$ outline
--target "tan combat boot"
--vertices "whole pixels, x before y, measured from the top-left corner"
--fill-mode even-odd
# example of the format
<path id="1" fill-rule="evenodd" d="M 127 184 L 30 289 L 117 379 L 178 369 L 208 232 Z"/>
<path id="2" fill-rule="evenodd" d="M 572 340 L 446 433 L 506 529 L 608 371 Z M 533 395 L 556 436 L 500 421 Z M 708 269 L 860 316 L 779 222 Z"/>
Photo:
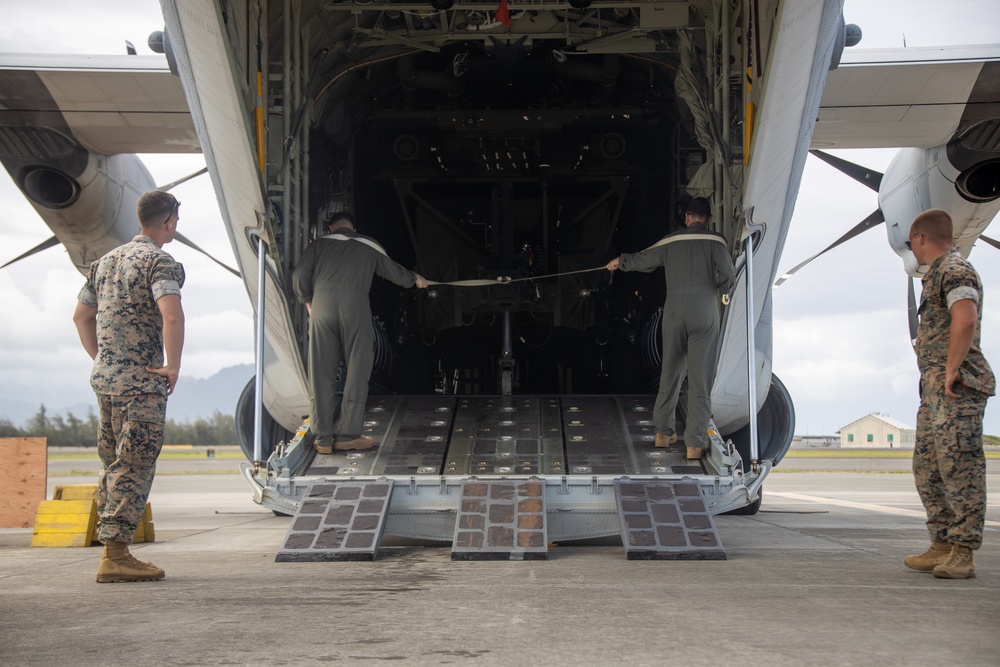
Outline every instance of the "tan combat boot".
<path id="1" fill-rule="evenodd" d="M 376 444 L 372 438 L 365 436 L 361 436 L 352 440 L 340 441 L 335 441 L 333 445 L 333 451 L 345 451 L 364 450 L 373 448 Z"/>
<path id="2" fill-rule="evenodd" d="M 654 446 L 658 448 L 665 448 L 676 443 L 678 439 L 677 433 L 670 434 L 656 433 L 654 442 Z"/>
<path id="3" fill-rule="evenodd" d="M 105 545 L 104 553 L 99 566 L 96 582 L 103 583 L 145 581 L 151 581 L 163 579 L 165 575 L 164 571 L 151 563 L 142 562 L 133 557 L 128 551 L 126 543 L 108 540 Z"/>
<path id="4" fill-rule="evenodd" d="M 924 553 L 917 555 L 909 555 L 904 560 L 904 565 L 909 568 L 920 571 L 925 571 L 929 572 L 947 561 L 951 552 L 951 544 L 944 541 L 932 540 L 931 547 Z"/>
<path id="5" fill-rule="evenodd" d="M 696 460 L 702 458 L 705 452 L 705 447 L 698 447 L 686 446 L 686 458 L 689 460 Z"/>
<path id="6" fill-rule="evenodd" d="M 949 556 L 946 562 L 937 566 L 933 570 L 934 576 L 938 578 L 957 579 L 975 578 L 975 569 L 973 557 L 973 550 L 967 546 L 955 544 L 953 545 Z"/>
<path id="7" fill-rule="evenodd" d="M 329 455 L 333 453 L 333 445 L 331 437 L 325 438 L 316 438 L 313 443 L 313 448 L 317 454 L 325 455 Z"/>

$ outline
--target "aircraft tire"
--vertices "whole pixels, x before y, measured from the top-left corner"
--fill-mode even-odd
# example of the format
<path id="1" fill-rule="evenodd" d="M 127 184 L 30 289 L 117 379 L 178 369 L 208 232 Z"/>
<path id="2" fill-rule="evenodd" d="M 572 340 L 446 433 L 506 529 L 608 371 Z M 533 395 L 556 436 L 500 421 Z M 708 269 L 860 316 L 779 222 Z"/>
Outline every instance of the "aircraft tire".
<path id="1" fill-rule="evenodd" d="M 255 378 L 251 377 L 238 400 L 235 413 L 235 423 L 238 443 L 247 459 L 252 463 L 254 455 L 253 449 L 254 443 L 253 427 L 254 423 L 255 397 Z M 289 439 L 290 433 L 277 423 L 265 409 L 263 413 L 261 426 L 262 436 L 262 459 L 266 461 L 270 456 L 278 442 Z"/>
<path id="2" fill-rule="evenodd" d="M 761 488 L 758 492 L 758 498 L 748 505 L 723 513 L 727 515 L 750 516 L 757 514 L 761 506 L 762 502 L 763 489 Z"/>
<path id="3" fill-rule="evenodd" d="M 794 407 L 790 394 L 777 376 L 772 373 L 770 388 L 764 404 L 758 414 L 758 436 L 760 445 L 759 458 L 763 460 L 770 460 L 777 466 L 789 448 L 793 437 L 795 424 Z M 751 458 L 750 445 L 750 426 L 746 425 L 733 433 L 724 434 L 724 439 L 732 440 L 743 462 L 744 472 L 749 472 Z"/>

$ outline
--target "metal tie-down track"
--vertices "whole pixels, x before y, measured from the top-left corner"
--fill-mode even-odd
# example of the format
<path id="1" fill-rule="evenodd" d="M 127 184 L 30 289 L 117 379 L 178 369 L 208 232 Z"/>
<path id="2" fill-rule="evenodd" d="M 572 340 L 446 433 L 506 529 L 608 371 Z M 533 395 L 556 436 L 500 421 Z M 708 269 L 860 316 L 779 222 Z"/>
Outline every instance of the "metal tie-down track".
<path id="1" fill-rule="evenodd" d="M 703 462 L 686 460 L 683 440 L 666 449 L 654 448 L 655 429 L 652 420 L 653 396 L 619 397 L 600 396 L 544 397 L 422 397 L 376 396 L 369 399 L 364 428 L 366 434 L 380 444 L 375 450 L 317 455 L 303 474 L 309 476 L 389 476 L 576 475 L 613 475 L 706 474 Z"/>

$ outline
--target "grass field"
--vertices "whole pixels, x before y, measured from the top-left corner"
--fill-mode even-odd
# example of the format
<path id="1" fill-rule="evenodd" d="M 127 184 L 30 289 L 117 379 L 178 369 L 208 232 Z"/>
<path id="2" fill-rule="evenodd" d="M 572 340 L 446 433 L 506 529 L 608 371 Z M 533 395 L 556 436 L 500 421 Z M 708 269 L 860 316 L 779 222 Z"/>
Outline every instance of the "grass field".
<path id="1" fill-rule="evenodd" d="M 202 460 L 209 458 L 204 450 L 188 450 L 186 451 L 162 451 L 158 458 L 160 460 L 183 460 L 198 459 Z M 85 460 L 97 458 L 97 451 L 95 449 L 85 452 L 57 453 L 48 452 L 48 460 Z M 214 459 L 237 459 L 241 460 L 245 458 L 242 452 L 238 451 L 216 451 Z"/>
<path id="2" fill-rule="evenodd" d="M 835 449 L 813 450 L 793 450 L 786 452 L 785 458 L 839 458 L 843 459 L 862 458 L 912 459 L 912 450 L 847 450 Z M 1000 451 L 985 451 L 985 459 L 1000 459 Z"/>

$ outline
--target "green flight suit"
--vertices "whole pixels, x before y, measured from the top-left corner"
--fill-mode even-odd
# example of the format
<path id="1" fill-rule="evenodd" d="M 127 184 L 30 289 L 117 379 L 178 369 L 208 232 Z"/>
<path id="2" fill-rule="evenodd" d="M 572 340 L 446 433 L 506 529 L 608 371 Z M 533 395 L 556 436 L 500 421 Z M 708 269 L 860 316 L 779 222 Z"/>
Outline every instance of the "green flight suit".
<path id="1" fill-rule="evenodd" d="M 696 223 L 667 237 L 678 240 L 640 252 L 620 255 L 619 270 L 650 272 L 661 265 L 665 268 L 666 292 L 662 322 L 662 366 L 658 393 L 654 407 L 654 423 L 658 433 L 673 434 L 675 429 L 675 414 L 682 382 L 686 374 L 688 378 L 688 401 L 684 440 L 686 445 L 692 447 L 706 447 L 709 441 L 707 431 L 711 416 L 711 394 L 716 372 L 720 331 L 720 295 L 730 291 L 735 281 L 735 270 L 723 236 Z M 683 236 L 708 234 L 719 237 L 722 241 L 687 239 Z"/>
<path id="2" fill-rule="evenodd" d="M 415 274 L 389 258 L 373 239 L 347 230 L 338 230 L 336 234 L 320 237 L 304 251 L 292 274 L 293 289 L 300 301 L 311 304 L 308 371 L 312 387 L 310 425 L 315 437 L 348 441 L 362 435 L 363 420 L 374 356 L 374 337 L 369 295 L 373 275 L 378 275 L 402 287 L 415 285 Z M 347 371 L 338 420 L 336 416 L 336 382 L 339 364 L 344 361 Z"/>

